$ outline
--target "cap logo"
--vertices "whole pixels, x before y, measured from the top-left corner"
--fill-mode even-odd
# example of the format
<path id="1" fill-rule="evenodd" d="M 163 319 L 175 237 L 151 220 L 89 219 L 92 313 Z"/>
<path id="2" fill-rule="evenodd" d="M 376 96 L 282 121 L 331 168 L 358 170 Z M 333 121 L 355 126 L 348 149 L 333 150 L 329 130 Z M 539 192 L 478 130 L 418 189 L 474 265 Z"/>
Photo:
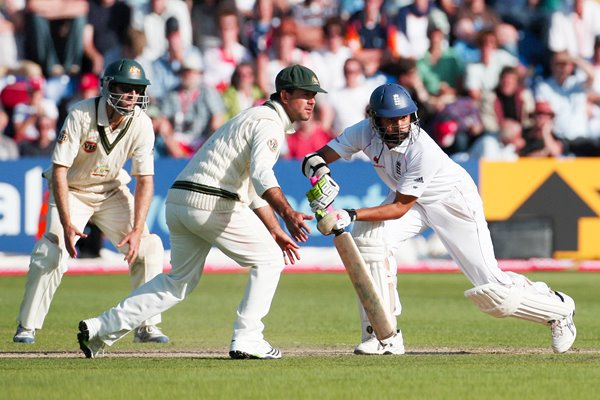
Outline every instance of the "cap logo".
<path id="1" fill-rule="evenodd" d="M 136 66 L 131 66 L 129 69 L 129 73 L 130 75 L 139 77 L 141 74 L 141 69 Z"/>
<path id="2" fill-rule="evenodd" d="M 399 106 L 403 105 L 402 103 L 402 99 L 400 95 L 398 94 L 393 94 L 393 101 L 395 106 Z"/>

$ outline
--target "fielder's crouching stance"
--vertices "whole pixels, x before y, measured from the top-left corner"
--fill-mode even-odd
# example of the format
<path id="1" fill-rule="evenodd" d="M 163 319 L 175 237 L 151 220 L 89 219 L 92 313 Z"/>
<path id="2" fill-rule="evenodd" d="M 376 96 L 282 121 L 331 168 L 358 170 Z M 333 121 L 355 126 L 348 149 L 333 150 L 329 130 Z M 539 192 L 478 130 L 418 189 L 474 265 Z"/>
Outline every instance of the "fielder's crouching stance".
<path id="1" fill-rule="evenodd" d="M 303 173 L 309 177 L 329 174 L 328 164 L 341 158 L 348 159 L 354 154 L 362 151 L 368 156 L 378 175 L 391 191 L 381 205 L 367 208 L 334 211 L 319 221 L 318 228 L 323 234 L 330 234 L 355 222 L 352 234 L 383 298 L 394 315 L 399 315 L 401 310 L 396 288 L 396 265 L 391 256 L 401 242 L 416 235 L 430 227 L 437 233 L 455 262 L 475 287 L 464 292 L 482 311 L 496 317 L 514 317 L 550 326 L 553 352 L 562 353 L 570 349 L 576 337 L 576 330 L 573 320 L 575 304 L 572 298 L 561 292 L 553 291 L 544 282 L 532 282 L 524 276 L 499 269 L 477 187 L 466 171 L 450 159 L 418 124 L 417 107 L 406 90 L 398 84 L 385 84 L 375 89 L 370 98 L 368 118 L 348 128 L 339 136 L 315 153 L 307 155 L 303 164 Z M 356 354 L 386 354 L 385 347 L 370 332 L 369 323 L 361 309 L 363 342 L 354 349 Z"/>
<path id="2" fill-rule="evenodd" d="M 41 329 L 54 295 L 67 268 L 68 256 L 77 257 L 75 245 L 79 237 L 85 237 L 83 230 L 88 221 L 93 221 L 123 254 L 129 265 L 132 287 L 137 288 L 163 271 L 163 246 L 159 237 L 149 233 L 145 221 L 153 194 L 154 156 L 154 133 L 151 120 L 144 112 L 149 100 L 144 91 L 149 83 L 141 65 L 132 60 L 122 59 L 107 66 L 102 79 L 101 97 L 85 100 L 76 104 L 67 117 L 59 135 L 52 159 L 53 166 L 44 173 L 52 193 L 49 203 L 46 231 L 32 251 L 25 290 L 18 318 L 19 325 L 13 340 L 20 343 L 34 343 L 36 331 Z M 160 314 L 136 324 L 135 342 L 168 342 L 168 338 L 155 325 L 161 321 Z M 123 167 L 128 158 L 132 158 L 132 173 L 136 178 L 135 198 L 126 186 L 131 179 Z"/>
<path id="3" fill-rule="evenodd" d="M 312 115 L 318 92 L 324 92 L 315 74 L 307 68 L 295 64 L 280 71 L 275 80 L 276 91 L 264 105 L 254 107 L 240 113 L 218 129 L 198 151 L 178 176 L 168 193 L 166 205 L 166 218 L 170 233 L 172 270 L 168 273 L 163 273 L 134 291 L 117 305 L 99 316 L 81 321 L 77 337 L 81 348 L 87 358 L 93 358 L 100 354 L 105 345 L 111 345 L 125 335 L 140 321 L 172 307 L 182 301 L 199 283 L 207 256 L 214 245 L 240 265 L 250 269 L 248 284 L 242 300 L 238 307 L 229 354 L 233 359 L 277 359 L 282 357 L 281 351 L 264 339 L 262 319 L 268 314 L 285 262 L 294 263 L 299 256 L 297 241 L 307 241 L 309 230 L 304 221 L 313 217 L 292 209 L 282 192 L 273 170 L 286 134 L 293 132 L 293 121 L 307 121 Z M 290 232 L 290 236 L 283 230 L 274 212 L 282 218 Z"/>

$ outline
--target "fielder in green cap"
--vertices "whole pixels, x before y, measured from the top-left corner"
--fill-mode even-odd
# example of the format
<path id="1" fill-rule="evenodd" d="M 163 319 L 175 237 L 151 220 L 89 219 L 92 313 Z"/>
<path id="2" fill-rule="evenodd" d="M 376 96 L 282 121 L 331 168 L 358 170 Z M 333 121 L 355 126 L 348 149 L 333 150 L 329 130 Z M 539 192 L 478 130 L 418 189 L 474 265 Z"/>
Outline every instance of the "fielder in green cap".
<path id="1" fill-rule="evenodd" d="M 278 73 L 275 82 L 277 92 L 284 90 L 301 89 L 313 92 L 328 93 L 320 87 L 320 83 L 315 73 L 308 68 L 301 65 L 294 65 L 285 68 Z"/>
<path id="2" fill-rule="evenodd" d="M 235 359 L 277 359 L 282 357 L 282 351 L 264 339 L 262 319 L 268 314 L 284 265 L 293 263 L 300 258 L 299 243 L 307 241 L 310 230 L 305 221 L 314 217 L 293 209 L 282 192 L 273 168 L 285 143 L 285 134 L 294 132 L 294 121 L 306 121 L 313 116 L 317 92 L 324 92 L 315 74 L 306 67 L 295 65 L 284 69 L 276 76 L 276 92 L 264 104 L 242 111 L 219 128 L 198 151 L 193 158 L 177 177 L 168 193 L 166 204 L 166 219 L 170 232 L 171 254 L 171 269 L 137 290 L 113 308 L 94 318 L 80 321 L 77 337 L 82 351 L 88 359 L 102 355 L 105 345 L 112 345 L 126 334 L 128 327 L 133 327 L 181 302 L 199 283 L 207 256 L 212 246 L 217 246 L 240 265 L 249 269 L 248 284 L 237 309 L 232 311 L 235 321 L 228 355 Z M 288 231 L 283 229 L 276 215 L 281 217 Z"/>

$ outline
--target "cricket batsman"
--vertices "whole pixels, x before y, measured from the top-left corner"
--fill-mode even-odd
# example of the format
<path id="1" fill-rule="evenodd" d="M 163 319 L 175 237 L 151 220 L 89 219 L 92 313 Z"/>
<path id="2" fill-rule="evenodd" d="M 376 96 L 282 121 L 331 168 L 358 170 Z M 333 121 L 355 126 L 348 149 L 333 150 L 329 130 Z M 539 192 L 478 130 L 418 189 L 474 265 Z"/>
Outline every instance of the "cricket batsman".
<path id="1" fill-rule="evenodd" d="M 350 159 L 353 154 L 361 152 L 367 155 L 378 176 L 389 189 L 389 194 L 381 205 L 353 210 L 332 211 L 319 221 L 318 230 L 327 235 L 345 228 L 353 222 L 352 236 L 390 313 L 400 316 L 401 307 L 397 291 L 397 267 L 393 255 L 401 242 L 418 234 L 430 227 L 437 233 L 451 256 L 474 287 L 464 293 L 480 310 L 495 317 L 514 317 L 538 323 L 548 327 L 551 332 L 551 346 L 554 352 L 563 353 L 570 349 L 576 337 L 576 330 L 573 318 L 575 311 L 575 301 L 564 293 L 552 290 L 543 282 L 533 282 L 524 276 L 510 272 L 503 272 L 498 266 L 484 213 L 482 201 L 475 184 L 467 172 L 448 157 L 424 130 L 420 128 L 416 105 L 404 87 L 397 84 L 383 84 L 371 93 L 368 109 L 368 118 L 344 130 L 341 134 L 319 150 L 306 156 L 303 163 L 303 173 L 308 177 L 321 177 L 330 173 L 328 165 L 340 158 Z M 362 341 L 355 349 L 356 354 L 401 354 L 405 351 L 391 352 L 373 335 L 372 325 L 360 306 Z M 326 205 L 328 198 L 314 203 Z"/>
<path id="2" fill-rule="evenodd" d="M 107 66 L 102 77 L 101 96 L 81 101 L 70 111 L 58 136 L 52 159 L 52 165 L 44 174 L 51 192 L 45 233 L 35 245 L 31 255 L 25 290 L 18 317 L 18 327 L 13 339 L 17 343 L 34 343 L 37 330 L 41 329 L 54 295 L 67 268 L 68 257 L 77 257 L 76 241 L 87 236 L 82 232 L 88 221 L 94 222 L 123 255 L 128 264 L 133 289 L 138 287 L 163 271 L 163 246 L 159 236 L 149 233 L 145 221 L 153 196 L 154 154 L 154 134 L 151 119 L 144 113 L 149 101 L 145 90 L 150 83 L 141 65 L 134 60 L 122 59 Z M 155 315 L 135 325 L 134 342 L 168 342 L 169 338 L 155 325 L 161 322 L 160 315 Z M 135 195 L 131 194 L 127 186 L 132 177 L 122 168 L 128 159 L 132 160 L 131 174 L 136 178 Z"/>

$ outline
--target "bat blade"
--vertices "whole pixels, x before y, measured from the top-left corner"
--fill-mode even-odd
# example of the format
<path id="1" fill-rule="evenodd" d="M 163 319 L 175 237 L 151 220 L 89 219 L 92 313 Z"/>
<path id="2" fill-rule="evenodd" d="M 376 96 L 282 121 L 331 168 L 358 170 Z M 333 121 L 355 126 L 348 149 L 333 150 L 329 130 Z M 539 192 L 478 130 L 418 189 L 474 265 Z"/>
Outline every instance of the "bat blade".
<path id="1" fill-rule="evenodd" d="M 372 278 L 368 272 L 366 265 L 351 235 L 347 232 L 343 232 L 335 237 L 333 241 L 355 290 L 372 326 L 378 340 L 383 340 L 391 337 L 396 333 L 391 322 L 391 317 L 383 305 L 382 299 L 376 289 Z"/>

